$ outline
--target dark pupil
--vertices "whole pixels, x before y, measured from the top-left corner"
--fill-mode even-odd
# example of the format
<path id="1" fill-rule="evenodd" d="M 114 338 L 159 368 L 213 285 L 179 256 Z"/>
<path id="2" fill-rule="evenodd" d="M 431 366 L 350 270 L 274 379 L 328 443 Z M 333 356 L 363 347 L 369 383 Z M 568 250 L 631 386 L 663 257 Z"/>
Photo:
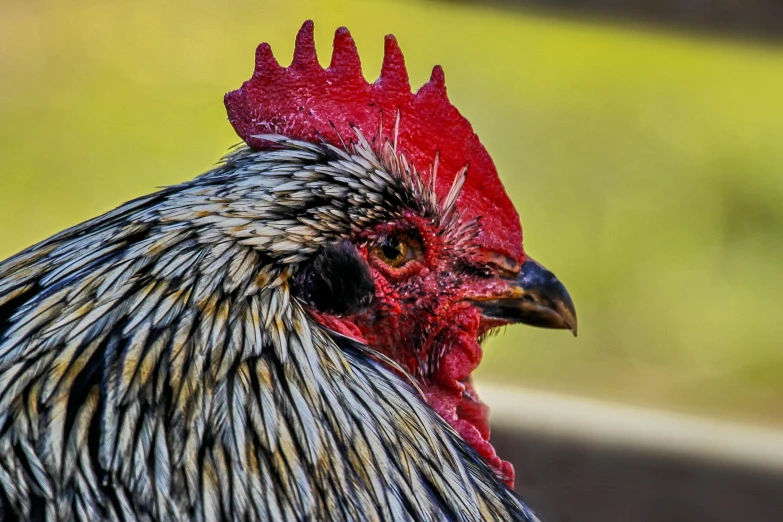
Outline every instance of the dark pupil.
<path id="1" fill-rule="evenodd" d="M 381 245 L 381 250 L 384 256 L 391 260 L 397 259 L 401 255 L 401 251 L 399 241 L 397 238 L 390 238 Z"/>

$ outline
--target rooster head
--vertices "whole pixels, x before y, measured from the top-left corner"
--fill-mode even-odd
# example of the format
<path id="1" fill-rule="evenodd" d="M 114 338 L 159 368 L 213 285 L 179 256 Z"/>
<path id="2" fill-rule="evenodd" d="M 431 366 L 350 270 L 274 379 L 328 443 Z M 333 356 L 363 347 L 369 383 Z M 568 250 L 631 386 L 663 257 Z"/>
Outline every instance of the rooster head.
<path id="1" fill-rule="evenodd" d="M 319 207 L 318 214 L 296 218 L 302 223 L 334 233 L 307 257 L 288 256 L 299 263 L 297 296 L 324 328 L 359 341 L 376 350 L 393 369 L 413 379 L 428 403 L 480 454 L 504 481 L 513 483 L 513 466 L 498 457 L 489 442 L 488 410 L 473 389 L 471 375 L 482 359 L 481 342 L 493 329 L 513 323 L 576 330 L 576 315 L 570 296 L 555 276 L 525 254 L 519 217 L 500 180 L 492 160 L 468 122 L 448 100 L 442 70 L 435 66 L 429 81 L 412 94 L 401 50 L 393 36 L 387 36 L 381 76 L 372 84 L 364 79 L 354 41 L 346 28 L 337 29 L 330 67 L 320 67 L 315 51 L 312 22 L 306 22 L 298 33 L 292 65 L 280 67 L 266 42 L 258 47 L 253 77 L 225 98 L 229 119 L 240 137 L 254 150 L 273 150 L 286 147 L 289 139 L 328 147 L 329 167 L 320 168 L 338 178 L 345 168 L 346 191 L 331 196 L 349 198 L 340 208 Z M 349 225 L 336 221 L 350 213 L 345 204 L 365 208 Z M 383 187 L 392 180 L 404 187 L 404 194 Z"/>

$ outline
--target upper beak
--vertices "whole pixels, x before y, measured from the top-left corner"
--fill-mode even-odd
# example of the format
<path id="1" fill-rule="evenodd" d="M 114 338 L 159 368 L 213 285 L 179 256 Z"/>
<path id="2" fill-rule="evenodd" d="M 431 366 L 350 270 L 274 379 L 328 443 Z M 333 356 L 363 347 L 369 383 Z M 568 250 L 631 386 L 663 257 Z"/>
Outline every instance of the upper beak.
<path id="1" fill-rule="evenodd" d="M 484 300 L 475 300 L 475 304 L 481 309 L 484 316 L 505 321 L 522 323 L 545 328 L 570 329 L 575 337 L 577 333 L 577 321 L 575 309 L 572 299 L 562 283 L 556 278 L 554 274 L 532 259 L 527 258 L 521 267 L 519 276 L 515 278 L 506 292 L 501 296 Z"/>

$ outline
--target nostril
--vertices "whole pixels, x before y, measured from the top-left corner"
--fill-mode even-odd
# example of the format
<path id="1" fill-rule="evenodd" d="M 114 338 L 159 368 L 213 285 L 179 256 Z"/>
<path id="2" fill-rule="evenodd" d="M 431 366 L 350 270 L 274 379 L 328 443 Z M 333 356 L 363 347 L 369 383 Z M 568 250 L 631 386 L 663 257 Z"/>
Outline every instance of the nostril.
<path id="1" fill-rule="evenodd" d="M 499 252 L 489 251 L 482 251 L 478 256 L 478 260 L 482 262 L 498 275 L 503 278 L 514 279 L 519 275 L 521 265 L 512 258 Z"/>

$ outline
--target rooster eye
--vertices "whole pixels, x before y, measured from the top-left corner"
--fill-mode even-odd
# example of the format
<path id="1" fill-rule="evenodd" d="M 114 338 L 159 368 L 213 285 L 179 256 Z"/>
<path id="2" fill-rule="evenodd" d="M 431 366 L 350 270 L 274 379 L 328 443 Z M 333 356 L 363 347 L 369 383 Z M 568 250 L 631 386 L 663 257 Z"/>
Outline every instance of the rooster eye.
<path id="1" fill-rule="evenodd" d="M 380 243 L 375 246 L 373 250 L 376 257 L 388 265 L 394 268 L 398 268 L 421 256 L 421 242 L 416 238 L 409 235 L 391 235 L 384 238 Z"/>

